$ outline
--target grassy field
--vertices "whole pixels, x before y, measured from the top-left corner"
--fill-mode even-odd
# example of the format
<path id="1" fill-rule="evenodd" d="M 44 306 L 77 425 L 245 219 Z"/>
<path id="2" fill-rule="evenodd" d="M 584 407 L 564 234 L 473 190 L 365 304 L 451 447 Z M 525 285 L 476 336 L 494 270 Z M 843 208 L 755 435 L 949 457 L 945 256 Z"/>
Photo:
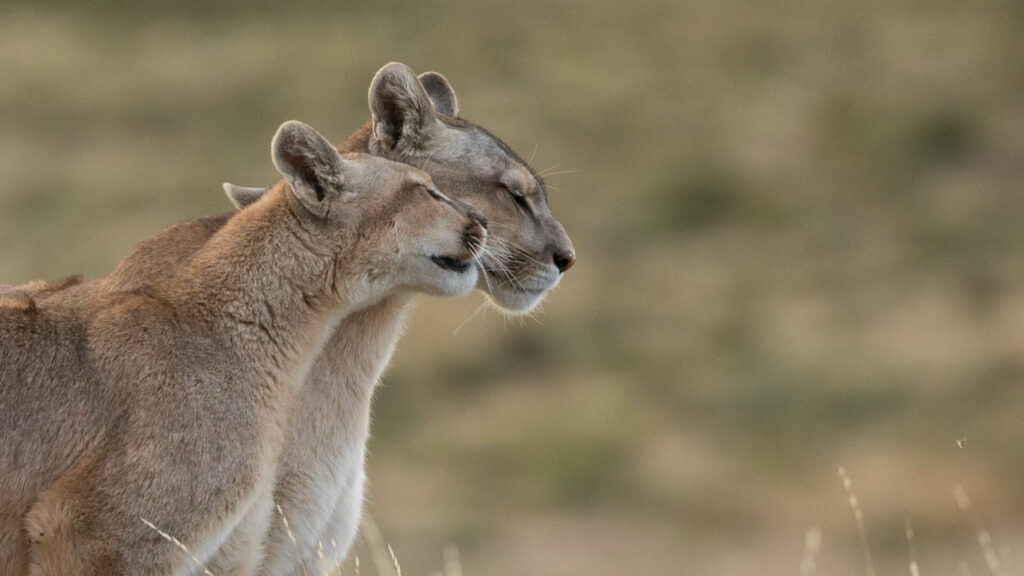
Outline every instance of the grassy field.
<path id="1" fill-rule="evenodd" d="M 444 565 L 441 551 L 455 543 L 467 575 L 799 574 L 808 529 L 820 528 L 819 574 L 864 574 L 860 537 L 836 468 L 845 466 L 856 486 L 879 574 L 907 573 L 906 517 L 912 518 L 921 574 L 989 574 L 974 525 L 985 526 L 1007 565 L 1024 553 L 1024 90 L 1024 9 L 1016 2 L 761 2 L 732 0 L 400 3 L 288 2 L 79 3 L 46 1 L 0 6 L 0 283 L 108 272 L 140 240 L 178 220 L 229 210 L 219 184 L 265 185 L 275 179 L 267 148 L 277 125 L 298 118 L 338 141 L 368 119 L 366 92 L 374 71 L 390 60 L 444 73 L 458 91 L 463 115 L 499 135 L 550 176 L 552 208 L 574 239 L 580 260 L 534 319 L 507 319 L 488 309 L 467 321 L 483 300 L 478 294 L 459 301 L 422 300 L 376 401 L 368 504 L 408 574 L 428 574 Z M 952 497 L 956 484 L 973 498 L 969 516 Z"/>

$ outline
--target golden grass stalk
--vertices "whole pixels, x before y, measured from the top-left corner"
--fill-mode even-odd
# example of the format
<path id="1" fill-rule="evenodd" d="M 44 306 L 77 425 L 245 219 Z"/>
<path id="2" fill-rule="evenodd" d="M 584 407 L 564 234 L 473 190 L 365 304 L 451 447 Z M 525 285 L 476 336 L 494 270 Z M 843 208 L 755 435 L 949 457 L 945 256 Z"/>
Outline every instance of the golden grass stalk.
<path id="1" fill-rule="evenodd" d="M 800 570 L 801 576 L 816 576 L 816 559 L 820 549 L 821 539 L 821 530 L 815 527 L 808 530 L 805 539 L 805 544 L 804 553 L 800 563 Z"/>
<path id="2" fill-rule="evenodd" d="M 146 525 L 166 540 L 172 543 L 186 554 L 198 568 L 200 568 L 205 576 L 215 576 L 212 572 L 208 570 L 202 562 L 180 541 L 176 538 L 164 532 L 144 518 L 140 517 L 140 520 Z"/>
<path id="3" fill-rule="evenodd" d="M 443 549 L 444 567 L 444 576 L 463 576 L 463 572 L 458 548 L 454 544 L 450 544 Z"/>
<path id="4" fill-rule="evenodd" d="M 909 556 L 909 566 L 910 576 L 920 576 L 919 568 L 916 557 L 916 550 L 914 544 L 914 532 L 911 520 L 909 516 L 905 516 L 905 533 L 908 544 Z"/>
<path id="5" fill-rule="evenodd" d="M 389 543 L 387 547 L 390 557 L 396 576 L 401 576 L 401 569 L 395 553 L 393 549 Z"/>
<path id="6" fill-rule="evenodd" d="M 970 501 L 965 489 L 960 485 L 955 485 L 953 494 L 958 506 L 964 514 L 975 533 L 983 554 L 987 567 L 993 576 L 1008 576 L 1008 571 L 995 548 L 989 532 L 979 525 L 975 520 L 972 513 Z"/>
<path id="7" fill-rule="evenodd" d="M 875 569 L 872 555 L 867 537 L 867 533 L 863 513 L 860 507 L 858 499 L 853 490 L 852 482 L 844 466 L 838 467 L 838 473 L 843 483 L 844 488 L 848 496 L 848 500 L 854 515 L 863 547 L 865 558 L 866 570 L 867 576 L 877 576 Z"/>
<path id="8" fill-rule="evenodd" d="M 309 576 L 309 574 L 302 554 L 298 547 L 296 539 L 290 528 L 287 518 L 279 504 L 274 504 L 282 520 L 288 536 L 292 543 L 299 561 L 304 576 Z"/>
<path id="9" fill-rule="evenodd" d="M 393 574 L 396 576 L 400 576 L 400 569 L 397 569 L 397 562 L 392 562 L 393 552 L 385 542 L 378 526 L 372 518 L 368 514 L 364 514 L 362 520 L 362 532 L 365 539 L 378 575 Z"/>

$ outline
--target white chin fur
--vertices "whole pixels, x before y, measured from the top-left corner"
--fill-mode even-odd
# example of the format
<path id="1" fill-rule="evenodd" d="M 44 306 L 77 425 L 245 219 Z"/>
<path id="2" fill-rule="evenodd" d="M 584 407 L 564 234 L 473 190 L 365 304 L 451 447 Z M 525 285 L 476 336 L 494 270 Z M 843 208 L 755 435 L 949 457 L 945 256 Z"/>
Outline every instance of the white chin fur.
<path id="1" fill-rule="evenodd" d="M 513 314 L 526 314 L 535 308 L 544 298 L 551 288 L 558 284 L 556 280 L 541 291 L 533 291 L 517 290 L 498 280 L 494 276 L 486 277 L 486 272 L 480 272 L 477 287 L 489 295 L 493 303 L 506 312 Z"/>
<path id="2" fill-rule="evenodd" d="M 459 297 L 468 294 L 477 284 L 478 273 L 477 269 L 474 265 L 464 272 L 459 273 L 453 272 L 445 272 L 438 282 L 437 291 L 434 295 L 452 297 Z"/>

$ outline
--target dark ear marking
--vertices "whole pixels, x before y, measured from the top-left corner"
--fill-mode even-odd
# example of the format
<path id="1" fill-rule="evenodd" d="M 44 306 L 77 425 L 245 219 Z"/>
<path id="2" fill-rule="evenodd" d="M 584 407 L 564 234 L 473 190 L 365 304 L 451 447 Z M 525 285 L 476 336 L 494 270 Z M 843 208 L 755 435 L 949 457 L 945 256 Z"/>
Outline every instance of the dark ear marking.
<path id="1" fill-rule="evenodd" d="M 383 131 L 391 143 L 396 143 L 400 140 L 402 133 L 402 123 L 390 121 L 380 122 Z M 399 109 L 400 105 L 397 98 L 392 95 L 381 95 L 381 103 L 384 108 L 390 111 L 395 111 Z"/>
<path id="2" fill-rule="evenodd" d="M 420 81 L 438 112 L 447 116 L 453 117 L 457 117 L 459 112 L 458 101 L 454 91 L 450 84 L 444 76 L 436 72 L 424 72 L 418 77 Z"/>
<path id="3" fill-rule="evenodd" d="M 311 181 L 318 201 L 323 201 L 326 195 L 322 182 L 317 178 L 316 178 L 314 173 L 314 179 Z"/>
<path id="4" fill-rule="evenodd" d="M 322 202 L 326 196 L 326 192 L 320 176 L 317 172 L 316 167 L 307 162 L 303 162 L 305 159 L 300 156 L 293 161 L 301 175 L 301 180 L 307 185 L 313 188 L 317 202 Z"/>

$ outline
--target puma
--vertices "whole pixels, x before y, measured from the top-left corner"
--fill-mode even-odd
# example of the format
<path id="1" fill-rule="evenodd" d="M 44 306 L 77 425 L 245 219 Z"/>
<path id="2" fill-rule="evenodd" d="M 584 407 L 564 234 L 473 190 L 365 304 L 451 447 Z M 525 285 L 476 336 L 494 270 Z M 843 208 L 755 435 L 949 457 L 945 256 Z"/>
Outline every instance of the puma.
<path id="1" fill-rule="evenodd" d="M 231 540 L 236 572 L 253 573 L 261 557 L 260 539 L 268 529 L 279 457 L 296 397 L 321 349 L 345 317 L 414 291 L 454 297 L 469 292 L 478 280 L 474 260 L 486 239 L 486 221 L 474 208 L 440 194 L 428 174 L 408 165 L 365 154 L 339 152 L 313 129 L 298 122 L 282 124 L 272 143 L 273 162 L 284 179 L 210 234 L 188 259 L 167 274 L 131 291 L 103 292 L 72 280 L 65 286 L 8 287 L 0 291 L 0 488 L 0 572 L 11 575 L 116 574 L 189 574 L 197 569 L 186 556 L 143 523 L 143 518 L 183 541 L 200 561 L 207 561 Z"/>
<path id="2" fill-rule="evenodd" d="M 339 145 L 339 151 L 369 153 L 423 168 L 447 195 L 471 205 L 488 219 L 488 236 L 484 250 L 477 256 L 478 286 L 498 307 L 513 313 L 525 312 L 537 305 L 576 261 L 572 243 L 547 206 L 547 190 L 543 180 L 507 145 L 481 127 L 461 118 L 456 94 L 445 77 L 431 71 L 417 76 L 406 66 L 392 62 L 379 70 L 368 89 L 371 119 Z M 365 448 L 369 433 L 371 397 L 400 337 L 411 299 L 409 294 L 395 294 L 340 321 L 314 362 L 298 395 L 279 463 L 274 499 L 288 518 L 296 544 L 292 543 L 281 518 L 275 515 L 265 541 L 266 555 L 260 574 L 271 576 L 303 573 L 303 565 L 313 570 L 319 562 L 320 545 L 344 556 L 357 531 L 363 501 Z M 180 267 L 233 217 L 229 214 L 180 223 L 142 243 L 106 279 L 83 284 L 68 291 L 73 298 L 86 299 L 97 293 L 138 289 Z M 235 547 L 248 548 L 248 543 L 233 537 L 209 564 L 217 575 L 232 570 Z M 243 208 L 263 196 L 265 189 L 224 185 L 235 207 Z"/>

